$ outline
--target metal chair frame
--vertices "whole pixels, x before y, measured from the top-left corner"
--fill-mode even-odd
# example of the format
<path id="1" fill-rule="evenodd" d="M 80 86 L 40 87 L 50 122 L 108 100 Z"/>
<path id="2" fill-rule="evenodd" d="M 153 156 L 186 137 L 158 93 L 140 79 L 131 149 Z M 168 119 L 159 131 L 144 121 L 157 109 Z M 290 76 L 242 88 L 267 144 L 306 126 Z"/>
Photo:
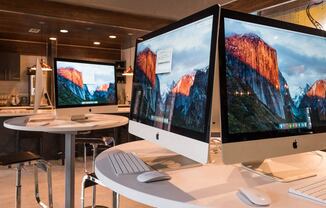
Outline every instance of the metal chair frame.
<path id="1" fill-rule="evenodd" d="M 93 138 L 78 138 L 79 142 L 85 139 L 89 142 L 83 142 L 84 150 L 83 158 L 84 162 L 84 171 L 86 175 L 84 175 L 82 179 L 81 192 L 81 208 L 85 208 L 85 189 L 89 187 L 92 187 L 92 203 L 91 208 L 96 208 L 96 185 L 99 185 L 104 186 L 101 181 L 97 178 L 94 172 L 95 170 L 95 159 L 97 155 L 98 145 L 99 147 L 99 142 L 96 142 L 92 143 L 88 141 Z M 93 154 L 92 155 L 92 166 L 91 171 L 87 171 L 87 144 L 91 145 Z M 115 141 L 113 137 L 102 137 L 101 139 L 103 143 L 100 145 L 103 145 L 109 148 L 110 145 L 115 146 Z M 99 138 L 94 138 L 94 141 L 99 140 Z"/>
<path id="2" fill-rule="evenodd" d="M 37 203 L 43 208 L 53 208 L 53 202 L 52 181 L 52 170 L 51 166 L 47 161 L 43 160 L 34 160 L 35 164 L 34 165 L 34 178 L 35 192 L 34 192 Z M 47 172 L 48 188 L 48 205 L 47 205 L 42 201 L 41 201 L 39 192 L 38 173 L 38 169 L 40 169 L 46 172 Z M 21 187 L 22 189 L 21 181 L 22 169 L 24 165 L 24 163 L 18 163 L 16 167 L 16 194 L 15 207 L 17 208 L 21 208 Z M 31 162 L 33 161 L 28 161 Z M 10 164 L 13 165 L 15 164 Z"/>

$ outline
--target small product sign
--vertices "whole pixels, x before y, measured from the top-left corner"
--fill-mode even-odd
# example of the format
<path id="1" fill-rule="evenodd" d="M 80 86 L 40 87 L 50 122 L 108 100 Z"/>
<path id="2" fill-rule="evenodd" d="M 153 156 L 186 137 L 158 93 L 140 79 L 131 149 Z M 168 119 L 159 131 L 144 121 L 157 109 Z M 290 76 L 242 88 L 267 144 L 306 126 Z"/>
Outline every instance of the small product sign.
<path id="1" fill-rule="evenodd" d="M 157 51 L 156 68 L 156 74 L 169 73 L 171 72 L 172 62 L 172 60 L 173 48 L 167 48 L 169 49 L 165 49 L 159 50 Z"/>

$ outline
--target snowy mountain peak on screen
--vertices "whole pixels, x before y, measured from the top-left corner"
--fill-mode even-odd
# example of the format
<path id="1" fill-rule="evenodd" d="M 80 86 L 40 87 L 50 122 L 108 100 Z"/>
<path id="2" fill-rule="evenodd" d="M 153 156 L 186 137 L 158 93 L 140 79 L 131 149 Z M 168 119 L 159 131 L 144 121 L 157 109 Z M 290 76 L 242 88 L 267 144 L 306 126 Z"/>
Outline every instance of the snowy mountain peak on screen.
<path id="1" fill-rule="evenodd" d="M 304 96 L 308 91 L 310 87 L 307 83 L 306 86 L 304 88 L 300 87 L 297 89 L 293 98 L 293 101 L 296 107 L 299 107 L 300 104 L 302 99 Z"/>

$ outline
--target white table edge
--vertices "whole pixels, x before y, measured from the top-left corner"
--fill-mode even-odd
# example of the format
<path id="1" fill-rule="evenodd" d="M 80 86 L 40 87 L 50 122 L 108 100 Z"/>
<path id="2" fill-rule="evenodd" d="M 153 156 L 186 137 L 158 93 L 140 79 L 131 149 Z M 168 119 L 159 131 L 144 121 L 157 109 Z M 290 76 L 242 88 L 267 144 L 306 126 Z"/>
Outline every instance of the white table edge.
<path id="1" fill-rule="evenodd" d="M 103 174 L 95 165 L 95 172 L 96 176 L 100 179 L 100 181 L 104 182 L 105 186 L 115 192 L 135 201 L 145 204 L 149 206 L 165 208 L 203 208 L 203 206 L 200 206 L 192 204 L 186 204 L 183 202 L 176 201 L 159 197 L 141 192 L 120 184 L 110 179 Z M 105 151 L 99 154 L 108 154 L 106 149 L 106 151 Z M 154 182 L 158 184 L 159 186 L 159 182 Z"/>

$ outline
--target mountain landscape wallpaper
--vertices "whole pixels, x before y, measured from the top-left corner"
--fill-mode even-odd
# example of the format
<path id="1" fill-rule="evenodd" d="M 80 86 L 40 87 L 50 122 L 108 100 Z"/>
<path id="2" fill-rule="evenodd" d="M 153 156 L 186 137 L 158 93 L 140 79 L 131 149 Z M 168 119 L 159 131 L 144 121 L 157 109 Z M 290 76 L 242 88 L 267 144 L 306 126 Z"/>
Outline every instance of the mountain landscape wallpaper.
<path id="1" fill-rule="evenodd" d="M 226 61 L 228 120 L 230 134 L 293 129 L 311 129 L 315 127 L 326 127 L 326 38 L 295 32 L 285 30 L 226 18 L 225 21 L 225 41 Z"/>
<path id="2" fill-rule="evenodd" d="M 205 121 L 206 117 L 207 92 L 209 68 L 212 30 L 212 17 L 209 17 L 161 35 L 144 41 L 137 45 L 134 86 L 134 94 L 133 119 L 155 127 L 173 132 L 175 127 L 186 129 L 197 132 L 204 133 L 207 122 Z M 157 62 L 157 54 L 159 50 L 166 50 L 173 51 L 172 58 L 171 71 L 167 73 L 158 73 L 156 68 Z"/>
<path id="3" fill-rule="evenodd" d="M 58 105 L 61 106 L 91 105 L 102 104 L 115 104 L 116 100 L 114 67 L 109 65 L 101 65 L 85 63 L 80 63 L 61 61 L 57 61 L 57 71 Z"/>

